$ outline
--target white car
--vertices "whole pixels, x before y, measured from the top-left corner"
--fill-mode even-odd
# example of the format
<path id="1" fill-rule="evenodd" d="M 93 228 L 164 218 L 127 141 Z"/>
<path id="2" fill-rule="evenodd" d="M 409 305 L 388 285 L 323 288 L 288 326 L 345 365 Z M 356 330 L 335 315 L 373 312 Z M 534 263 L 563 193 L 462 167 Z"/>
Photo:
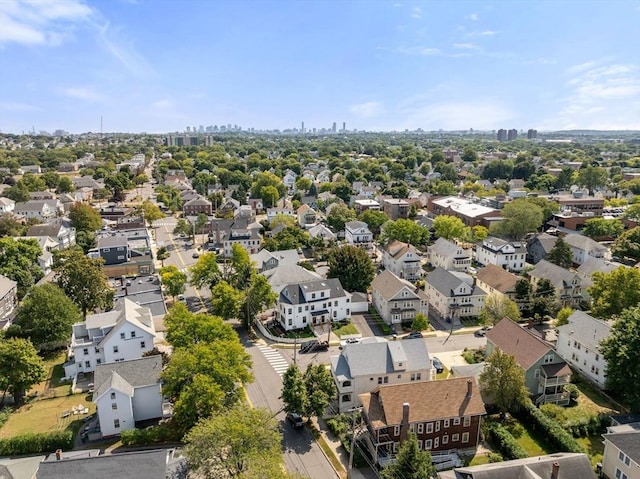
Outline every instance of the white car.
<path id="1" fill-rule="evenodd" d="M 355 344 L 360 342 L 361 338 L 357 338 L 353 337 L 354 338 L 349 338 L 343 341 L 341 341 L 340 345 L 343 347 L 349 344 Z"/>

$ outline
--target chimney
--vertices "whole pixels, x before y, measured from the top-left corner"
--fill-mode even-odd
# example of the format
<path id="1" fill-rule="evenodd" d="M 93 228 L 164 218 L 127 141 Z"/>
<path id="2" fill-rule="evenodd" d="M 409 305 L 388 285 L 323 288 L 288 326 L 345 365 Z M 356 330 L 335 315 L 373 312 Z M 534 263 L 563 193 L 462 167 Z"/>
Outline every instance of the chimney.
<path id="1" fill-rule="evenodd" d="M 403 405 L 403 410 L 402 419 L 400 427 L 400 435 L 399 440 L 400 442 L 404 441 L 407 437 L 409 428 L 409 422 L 410 404 L 406 402 Z"/>
<path id="2" fill-rule="evenodd" d="M 55 453 L 56 455 L 56 460 L 59 461 L 63 458 L 63 453 L 62 449 L 57 449 Z"/>
<path id="3" fill-rule="evenodd" d="M 467 382 L 467 398 L 471 398 L 473 395 L 473 381 L 470 379 L 468 379 Z"/>
<path id="4" fill-rule="evenodd" d="M 552 470 L 551 479 L 558 479 L 559 475 L 559 468 L 560 466 L 558 461 L 554 462 L 552 466 Z"/>

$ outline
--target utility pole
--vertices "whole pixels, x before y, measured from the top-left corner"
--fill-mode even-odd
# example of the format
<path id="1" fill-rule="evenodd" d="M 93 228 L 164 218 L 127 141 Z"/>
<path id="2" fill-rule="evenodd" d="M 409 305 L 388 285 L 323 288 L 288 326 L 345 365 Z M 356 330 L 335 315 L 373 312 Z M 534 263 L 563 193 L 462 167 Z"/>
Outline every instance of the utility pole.
<path id="1" fill-rule="evenodd" d="M 354 408 L 348 411 L 353 414 L 352 419 L 352 435 L 350 447 L 349 456 L 347 475 L 347 479 L 352 479 L 353 461 L 356 438 L 356 413 L 359 413 L 361 410 L 361 408 Z"/>

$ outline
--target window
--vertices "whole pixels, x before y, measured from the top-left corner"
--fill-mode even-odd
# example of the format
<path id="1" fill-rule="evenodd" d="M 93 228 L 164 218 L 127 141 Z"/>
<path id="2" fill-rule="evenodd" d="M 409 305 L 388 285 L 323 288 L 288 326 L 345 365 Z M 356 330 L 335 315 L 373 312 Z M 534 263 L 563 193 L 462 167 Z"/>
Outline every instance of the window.
<path id="1" fill-rule="evenodd" d="M 427 423 L 426 428 L 427 435 L 428 434 L 433 433 L 433 423 Z"/>
<path id="2" fill-rule="evenodd" d="M 143 350 L 146 346 L 146 345 L 145 341 L 141 341 L 140 344 L 141 348 L 143 348 Z"/>
<path id="3" fill-rule="evenodd" d="M 463 426 L 465 427 L 469 427 L 470 425 L 470 417 L 464 417 L 463 422 Z"/>
<path id="4" fill-rule="evenodd" d="M 398 425 L 394 426 L 394 436 L 399 436 L 400 434 L 400 426 L 396 426 Z"/>
<path id="5" fill-rule="evenodd" d="M 116 344 L 114 347 L 113 345 L 113 351 L 114 353 L 118 353 L 119 352 L 119 348 Z"/>
<path id="6" fill-rule="evenodd" d="M 439 439 L 437 436 L 434 440 L 433 445 L 434 448 L 438 448 L 439 446 Z"/>
<path id="7" fill-rule="evenodd" d="M 455 433 L 457 434 L 452 434 L 451 440 L 453 441 L 451 442 L 458 442 L 459 440 L 459 434 Z"/>
<path id="8" fill-rule="evenodd" d="M 385 376 L 383 381 L 385 385 L 386 384 L 388 383 L 388 376 Z"/>
<path id="9" fill-rule="evenodd" d="M 125 339 L 125 333 L 123 332 L 120 333 L 120 338 L 123 339 Z"/>
<path id="10" fill-rule="evenodd" d="M 448 444 L 449 439 L 448 435 L 444 435 L 443 437 L 442 435 L 442 443 L 444 444 Z"/>
<path id="11" fill-rule="evenodd" d="M 100 358 L 99 357 L 96 361 L 96 364 L 101 364 L 102 362 Z"/>
<path id="12" fill-rule="evenodd" d="M 421 440 L 416 441 L 418 442 L 418 448 L 419 450 L 423 450 L 423 441 Z"/>
<path id="13" fill-rule="evenodd" d="M 298 309 L 298 313 L 301 313 L 302 311 L 302 306 L 299 306 Z"/>
<path id="14" fill-rule="evenodd" d="M 417 433 L 419 434 L 423 434 L 424 430 L 424 425 L 423 423 L 419 423 L 417 427 Z"/>
<path id="15" fill-rule="evenodd" d="M 436 421 L 435 424 L 435 430 L 436 432 L 440 431 L 440 421 Z"/>
<path id="16" fill-rule="evenodd" d="M 534 373 L 534 377 L 537 378 L 541 377 L 540 376 L 540 369 L 535 369 Z"/>
<path id="17" fill-rule="evenodd" d="M 444 428 L 448 428 L 450 425 L 450 419 L 445 419 L 443 422 L 443 426 Z"/>
<path id="18" fill-rule="evenodd" d="M 86 355 L 88 355 L 88 348 L 84 348 L 83 350 L 83 354 Z"/>
<path id="19" fill-rule="evenodd" d="M 137 337 L 136 336 L 136 332 L 135 331 L 131 331 L 130 333 L 130 337 L 133 338 Z"/>
<path id="20" fill-rule="evenodd" d="M 424 445 L 425 443 L 425 450 L 429 450 L 432 449 L 432 440 L 430 439 L 426 439 Z"/>
<path id="21" fill-rule="evenodd" d="M 90 361 L 85 361 L 85 366 L 86 368 L 90 368 L 91 366 L 91 365 Z"/>
<path id="22" fill-rule="evenodd" d="M 469 442 L 469 434 L 468 432 L 464 432 L 462 435 L 462 442 L 465 443 Z"/>
<path id="23" fill-rule="evenodd" d="M 118 408 L 118 406 L 116 402 L 114 402 L 111 404 L 112 410 L 117 410 Z"/>
<path id="24" fill-rule="evenodd" d="M 455 425 L 460 425 L 460 418 L 458 417 L 456 418 L 454 418 L 453 423 Z"/>
<path id="25" fill-rule="evenodd" d="M 338 301 L 336 301 L 338 300 L 334 301 L 334 307 L 337 307 L 338 305 Z"/>
<path id="26" fill-rule="evenodd" d="M 110 394 L 110 398 L 113 400 L 116 399 L 116 394 L 115 392 L 111 392 Z"/>
<path id="27" fill-rule="evenodd" d="M 114 419 L 114 428 L 118 429 L 119 427 L 120 429 L 120 423 L 119 419 Z"/>
<path id="28" fill-rule="evenodd" d="M 316 293 L 312 293 L 312 299 L 315 299 L 316 297 Z"/>

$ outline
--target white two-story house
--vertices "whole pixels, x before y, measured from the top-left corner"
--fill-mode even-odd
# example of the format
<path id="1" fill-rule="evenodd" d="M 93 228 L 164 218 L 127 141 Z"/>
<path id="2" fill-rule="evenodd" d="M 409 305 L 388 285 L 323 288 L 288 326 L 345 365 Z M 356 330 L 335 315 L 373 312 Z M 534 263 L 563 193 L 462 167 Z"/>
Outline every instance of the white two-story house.
<path id="1" fill-rule="evenodd" d="M 477 262 L 483 265 L 493 264 L 508 270 L 518 272 L 523 270 L 525 265 L 527 251 L 525 243 L 517 242 L 508 242 L 498 238 L 492 237 L 488 237 L 481 244 L 476 247 L 476 258 Z"/>
<path id="2" fill-rule="evenodd" d="M 386 270 L 390 271 L 399 277 L 411 281 L 416 281 L 419 279 L 421 270 L 420 257 L 416 249 L 413 245 L 394 240 L 382 248 L 382 263 Z"/>
<path id="3" fill-rule="evenodd" d="M 382 319 L 389 325 L 412 322 L 415 318 L 416 314 L 421 313 L 428 316 L 428 299 L 424 291 L 416 287 L 406 280 L 400 278 L 387 269 L 375 277 L 371 285 L 372 293 L 372 303 Z"/>
<path id="4" fill-rule="evenodd" d="M 564 237 L 565 242 L 569 245 L 571 250 L 573 263 L 580 265 L 586 262 L 589 258 L 610 259 L 609 248 L 601 244 L 586 236 L 579 234 L 569 234 Z"/>
<path id="5" fill-rule="evenodd" d="M 369 229 L 367 224 L 363 222 L 354 220 L 355 221 L 350 221 L 345 224 L 345 243 L 356 246 L 369 247 L 373 240 L 373 233 Z"/>
<path id="6" fill-rule="evenodd" d="M 599 350 L 600 343 L 610 335 L 610 324 L 595 318 L 582 311 L 575 311 L 568 319 L 568 323 L 557 328 L 558 332 L 556 348 L 556 353 L 569 364 L 573 369 L 578 371 L 601 389 L 606 385 L 606 361 Z"/>
<path id="7" fill-rule="evenodd" d="M 301 329 L 310 326 L 344 320 L 351 318 L 351 293 L 344 291 L 339 279 L 333 278 L 288 284 L 281 289 L 275 309 L 276 318 L 285 330 Z"/>
<path id="8" fill-rule="evenodd" d="M 466 272 L 471 265 L 472 259 L 470 254 L 460 246 L 444 238 L 438 238 L 434 244 L 428 248 L 428 261 L 434 268 L 441 267 L 446 270 Z"/>
<path id="9" fill-rule="evenodd" d="M 430 308 L 435 309 L 443 319 L 458 324 L 461 317 L 474 317 L 479 315 L 484 304 L 486 293 L 474 283 L 474 279 L 470 275 L 460 272 L 451 272 L 439 267 L 427 275 L 425 282 L 425 292 L 428 298 Z"/>
<path id="10" fill-rule="evenodd" d="M 120 299 L 113 310 L 103 313 L 89 315 L 84 322 L 74 324 L 71 342 L 69 349 L 69 360 L 64 366 L 66 377 L 72 377 L 81 372 L 85 373 L 94 372 L 97 365 L 141 358 L 144 353 L 153 349 L 156 333 L 152 315 L 150 309 L 135 303 L 125 297 Z"/>

